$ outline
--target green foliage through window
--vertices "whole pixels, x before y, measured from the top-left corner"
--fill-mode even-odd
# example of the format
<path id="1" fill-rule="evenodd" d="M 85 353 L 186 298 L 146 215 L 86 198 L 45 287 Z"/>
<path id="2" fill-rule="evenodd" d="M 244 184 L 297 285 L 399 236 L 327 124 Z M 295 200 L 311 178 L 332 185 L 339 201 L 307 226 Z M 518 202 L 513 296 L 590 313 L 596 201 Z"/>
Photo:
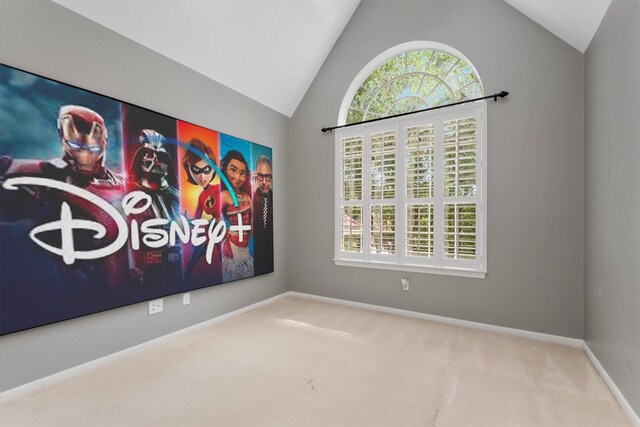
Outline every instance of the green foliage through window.
<path id="1" fill-rule="evenodd" d="M 356 92 L 347 113 L 347 124 L 428 108 L 478 97 L 484 94 L 479 78 L 470 66 L 460 58 L 447 52 L 434 49 L 420 49 L 401 53 L 388 60 L 370 74 Z"/>

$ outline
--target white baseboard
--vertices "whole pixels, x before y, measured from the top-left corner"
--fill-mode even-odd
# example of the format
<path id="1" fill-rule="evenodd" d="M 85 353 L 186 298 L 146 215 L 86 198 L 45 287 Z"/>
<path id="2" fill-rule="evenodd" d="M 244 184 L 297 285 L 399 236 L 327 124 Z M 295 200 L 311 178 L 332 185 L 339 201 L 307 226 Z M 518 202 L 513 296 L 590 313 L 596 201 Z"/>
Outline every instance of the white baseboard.
<path id="1" fill-rule="evenodd" d="M 24 395 L 31 392 L 110 363 L 170 341 L 182 336 L 202 329 L 222 321 L 239 315 L 261 306 L 269 304 L 284 297 L 289 293 L 285 292 L 275 296 L 236 310 L 188 327 L 151 340 L 85 363 L 45 377 L 0 393 L 0 404 Z"/>
<path id="2" fill-rule="evenodd" d="M 374 310 L 382 312 L 427 320 L 445 324 L 453 325 L 509 335 L 575 347 L 581 348 L 583 343 L 582 339 L 577 339 L 553 335 L 523 330 L 458 319 L 405 310 L 338 299 L 290 291 L 286 294 L 293 296 L 361 308 Z"/>
<path id="3" fill-rule="evenodd" d="M 612 393 L 615 398 L 622 407 L 632 423 L 637 427 L 640 427 L 640 417 L 638 416 L 617 387 L 604 368 L 585 342 L 583 340 L 582 348 Z"/>

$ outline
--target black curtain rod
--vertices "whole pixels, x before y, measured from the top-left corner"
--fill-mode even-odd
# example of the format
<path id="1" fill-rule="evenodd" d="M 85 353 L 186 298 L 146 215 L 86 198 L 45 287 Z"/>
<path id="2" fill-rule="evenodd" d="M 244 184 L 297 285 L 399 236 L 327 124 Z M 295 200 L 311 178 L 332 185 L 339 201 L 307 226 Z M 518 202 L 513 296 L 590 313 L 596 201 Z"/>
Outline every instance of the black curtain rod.
<path id="1" fill-rule="evenodd" d="M 321 129 L 322 132 L 330 132 L 336 129 L 344 128 L 378 121 L 414 114 L 443 108 L 458 105 L 493 98 L 495 102 L 499 98 L 503 98 L 510 94 L 506 91 L 501 91 L 501 92 L 490 95 L 485 96 L 444 105 L 398 114 L 390 116 L 372 119 L 365 121 L 354 123 L 347 124 L 339 126 L 331 127 L 326 127 Z"/>

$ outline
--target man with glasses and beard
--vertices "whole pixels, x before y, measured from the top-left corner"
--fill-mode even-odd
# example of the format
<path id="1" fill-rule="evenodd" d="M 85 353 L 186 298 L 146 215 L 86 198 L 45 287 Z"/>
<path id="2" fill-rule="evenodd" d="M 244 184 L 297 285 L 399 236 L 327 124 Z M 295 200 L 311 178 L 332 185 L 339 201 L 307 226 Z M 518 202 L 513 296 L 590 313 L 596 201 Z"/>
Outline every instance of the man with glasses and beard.
<path id="1" fill-rule="evenodd" d="M 253 227 L 254 249 L 254 267 L 256 275 L 272 272 L 274 271 L 273 244 L 273 197 L 271 185 L 272 183 L 272 174 L 271 163 L 268 157 L 262 155 L 257 159 L 256 166 L 256 171 L 254 178 L 256 186 L 253 198 Z"/>

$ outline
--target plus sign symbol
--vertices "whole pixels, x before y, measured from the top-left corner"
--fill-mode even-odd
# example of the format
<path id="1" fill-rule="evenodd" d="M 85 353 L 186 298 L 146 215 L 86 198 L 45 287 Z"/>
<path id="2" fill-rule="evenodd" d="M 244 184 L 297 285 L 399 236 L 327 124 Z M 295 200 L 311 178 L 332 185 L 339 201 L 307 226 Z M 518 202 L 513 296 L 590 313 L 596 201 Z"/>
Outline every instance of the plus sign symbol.
<path id="1" fill-rule="evenodd" d="M 230 231 L 238 231 L 239 233 L 239 242 L 243 242 L 243 237 L 244 231 L 250 231 L 251 229 L 251 225 L 247 224 L 248 225 L 244 225 L 242 221 L 242 214 L 238 213 L 237 216 L 237 225 L 231 225 L 229 228 Z"/>

